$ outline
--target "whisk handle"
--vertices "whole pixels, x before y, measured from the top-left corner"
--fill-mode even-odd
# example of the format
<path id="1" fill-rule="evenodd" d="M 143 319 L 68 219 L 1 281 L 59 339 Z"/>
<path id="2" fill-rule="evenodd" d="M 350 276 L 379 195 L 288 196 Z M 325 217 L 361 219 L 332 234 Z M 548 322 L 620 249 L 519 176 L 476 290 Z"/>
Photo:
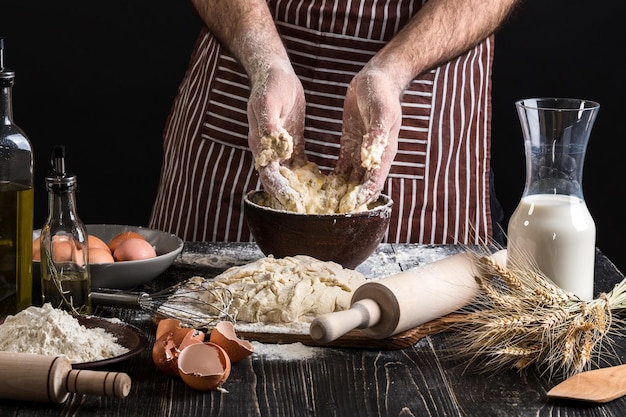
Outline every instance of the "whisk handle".
<path id="1" fill-rule="evenodd" d="M 123 306 L 140 307 L 151 300 L 151 296 L 147 293 L 143 292 L 137 293 L 113 293 L 95 292 L 91 292 L 91 301 L 96 304 L 112 306 Z"/>

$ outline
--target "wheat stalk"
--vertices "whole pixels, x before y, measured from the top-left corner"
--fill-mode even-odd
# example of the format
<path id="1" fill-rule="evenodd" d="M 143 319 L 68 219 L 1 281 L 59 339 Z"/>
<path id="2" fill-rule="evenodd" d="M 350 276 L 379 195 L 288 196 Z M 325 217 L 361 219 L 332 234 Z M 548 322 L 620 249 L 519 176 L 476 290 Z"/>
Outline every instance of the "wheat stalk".
<path id="1" fill-rule="evenodd" d="M 509 259 L 506 267 L 496 264 L 483 247 L 481 251 L 468 251 L 473 257 L 479 293 L 475 300 L 462 310 L 463 314 L 458 322 L 451 325 L 454 332 L 452 346 L 456 353 L 468 359 L 468 366 L 474 365 L 484 372 L 495 372 L 513 369 L 523 372 L 533 365 L 543 373 L 551 377 L 555 376 L 568 377 L 600 364 L 606 354 L 610 354 L 614 335 L 621 335 L 625 323 L 617 315 L 626 311 L 626 279 L 616 285 L 613 290 L 590 301 L 583 301 L 574 295 L 564 291 L 543 275 L 535 265 L 527 259 Z"/>

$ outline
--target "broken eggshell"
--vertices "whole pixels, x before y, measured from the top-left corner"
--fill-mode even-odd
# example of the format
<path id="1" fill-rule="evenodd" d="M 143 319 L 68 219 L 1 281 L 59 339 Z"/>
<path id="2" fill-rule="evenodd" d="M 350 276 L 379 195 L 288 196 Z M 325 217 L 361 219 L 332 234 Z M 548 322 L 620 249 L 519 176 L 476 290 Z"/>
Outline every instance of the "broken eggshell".
<path id="1" fill-rule="evenodd" d="M 181 321 L 177 319 L 171 318 L 164 318 L 166 319 L 161 319 L 158 323 L 156 331 L 156 338 L 157 340 L 164 334 L 175 330 L 182 327 L 181 325 Z"/>
<path id="2" fill-rule="evenodd" d="M 163 332 L 155 342 L 152 352 L 152 359 L 156 366 L 165 374 L 171 376 L 179 376 L 178 364 L 177 364 L 180 353 L 185 348 L 191 345 L 204 343 L 205 334 L 201 331 L 190 328 L 174 328 L 174 329 Z"/>
<path id="3" fill-rule="evenodd" d="M 189 345 L 185 349 L 181 351 L 178 357 L 178 366 L 179 374 L 183 381 L 189 386 L 197 390 L 208 391 L 218 389 L 226 381 L 230 374 L 231 368 L 231 361 L 225 350 L 215 343 L 209 342 Z"/>
<path id="4" fill-rule="evenodd" d="M 219 321 L 212 330 L 210 336 L 210 342 L 214 343 L 222 347 L 228 355 L 232 363 L 236 363 L 245 358 L 253 353 L 254 349 L 253 345 L 248 341 L 238 338 L 235 331 L 234 326 L 231 321 Z"/>

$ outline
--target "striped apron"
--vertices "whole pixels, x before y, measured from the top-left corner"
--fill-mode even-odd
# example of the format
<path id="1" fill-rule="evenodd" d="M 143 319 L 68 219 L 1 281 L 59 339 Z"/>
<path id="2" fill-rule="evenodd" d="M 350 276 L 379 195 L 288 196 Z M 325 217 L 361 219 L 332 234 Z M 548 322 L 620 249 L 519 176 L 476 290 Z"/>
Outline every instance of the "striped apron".
<path id="1" fill-rule="evenodd" d="M 492 232 L 489 195 L 491 98 L 491 66 L 493 59 L 493 36 L 456 59 L 424 74 L 411 82 L 402 98 L 403 121 L 398 140 L 398 151 L 383 190 L 394 200 L 391 222 L 384 242 L 402 243 L 411 242 L 435 244 L 456 243 L 468 244 L 485 242 Z M 198 37 L 188 70 L 180 86 L 164 131 L 164 157 L 159 186 L 149 225 L 153 228 L 171 232 L 188 241 L 252 241 L 243 215 L 242 198 L 247 191 L 262 188 L 247 141 L 248 128 L 246 110 L 249 86 L 245 70 L 205 28 Z M 403 27 L 422 4 L 418 1 L 396 0 L 381 1 L 299 0 L 269 0 L 268 4 L 295 71 L 302 82 L 307 100 L 305 130 L 307 157 L 325 171 L 331 171 L 338 157 L 344 94 L 351 79 L 376 52 Z"/>

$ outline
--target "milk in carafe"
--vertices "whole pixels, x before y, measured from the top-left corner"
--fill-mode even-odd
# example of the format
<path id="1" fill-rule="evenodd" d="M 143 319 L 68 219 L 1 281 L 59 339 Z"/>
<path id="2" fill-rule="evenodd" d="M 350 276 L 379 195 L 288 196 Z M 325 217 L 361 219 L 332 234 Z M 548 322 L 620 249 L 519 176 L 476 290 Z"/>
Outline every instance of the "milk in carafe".
<path id="1" fill-rule="evenodd" d="M 559 286 L 577 295 L 582 299 L 589 300 L 593 298 L 593 279 L 588 279 L 594 275 L 596 230 L 595 223 L 584 200 L 577 197 L 565 195 L 536 194 L 523 197 L 510 219 L 508 226 L 508 234 L 515 237 L 515 242 L 508 247 L 509 256 L 515 257 L 531 255 L 544 274 L 557 282 Z"/>

